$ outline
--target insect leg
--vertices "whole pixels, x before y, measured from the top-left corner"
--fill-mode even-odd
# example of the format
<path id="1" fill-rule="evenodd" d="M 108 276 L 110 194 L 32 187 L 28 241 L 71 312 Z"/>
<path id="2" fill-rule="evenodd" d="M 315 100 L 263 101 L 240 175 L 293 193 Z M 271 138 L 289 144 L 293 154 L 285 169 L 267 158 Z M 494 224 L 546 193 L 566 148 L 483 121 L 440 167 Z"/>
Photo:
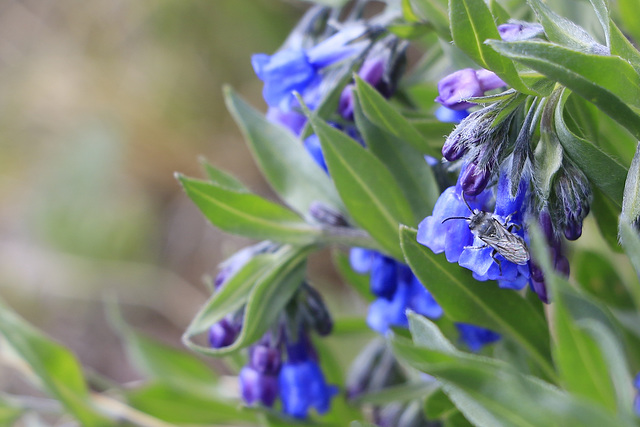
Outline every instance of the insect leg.
<path id="1" fill-rule="evenodd" d="M 502 276 L 501 262 L 500 260 L 496 258 L 497 252 L 498 254 L 497 250 L 493 249 L 491 253 L 491 256 L 494 261 L 498 264 L 499 268 L 500 276 Z"/>
<path id="2" fill-rule="evenodd" d="M 483 249 L 489 247 L 489 245 L 487 244 L 485 244 L 481 246 L 466 246 L 462 249 L 472 249 L 476 250 Z"/>
<path id="3" fill-rule="evenodd" d="M 513 223 L 507 227 L 507 231 L 511 232 L 515 229 L 516 231 L 521 229 L 521 226 L 517 224 Z"/>

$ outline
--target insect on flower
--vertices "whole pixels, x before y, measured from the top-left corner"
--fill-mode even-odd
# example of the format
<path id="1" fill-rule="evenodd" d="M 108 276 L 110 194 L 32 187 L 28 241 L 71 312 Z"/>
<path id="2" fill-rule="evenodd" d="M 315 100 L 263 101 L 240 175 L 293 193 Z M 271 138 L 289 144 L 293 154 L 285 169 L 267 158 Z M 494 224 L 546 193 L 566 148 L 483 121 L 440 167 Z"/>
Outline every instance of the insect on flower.
<path id="1" fill-rule="evenodd" d="M 470 249 L 483 249 L 487 247 L 492 247 L 491 257 L 498 265 L 502 275 L 501 261 L 495 257 L 498 254 L 502 255 L 506 260 L 519 265 L 524 265 L 529 261 L 530 257 L 529 251 L 523 238 L 513 233 L 513 230 L 519 230 L 521 226 L 509 222 L 513 214 L 508 215 L 502 223 L 497 216 L 491 213 L 477 209 L 472 209 L 463 195 L 463 199 L 471 213 L 471 217 L 450 217 L 443 220 L 442 223 L 454 219 L 462 219 L 467 220 L 470 231 L 482 241 L 485 245 L 464 247 Z"/>

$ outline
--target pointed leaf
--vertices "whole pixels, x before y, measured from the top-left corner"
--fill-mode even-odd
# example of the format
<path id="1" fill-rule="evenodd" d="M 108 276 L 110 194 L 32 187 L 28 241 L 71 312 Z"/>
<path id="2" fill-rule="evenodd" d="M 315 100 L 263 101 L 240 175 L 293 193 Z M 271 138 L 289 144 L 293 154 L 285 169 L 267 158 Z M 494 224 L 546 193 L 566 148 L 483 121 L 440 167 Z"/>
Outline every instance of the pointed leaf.
<path id="1" fill-rule="evenodd" d="M 444 390 L 460 410 L 474 425 L 483 426 L 559 426 L 575 425 L 595 427 L 605 425 L 634 425 L 625 420 L 614 418 L 597 405 L 587 404 L 556 388 L 533 377 L 522 375 L 504 362 L 480 356 L 445 349 L 451 347 L 433 323 L 421 316 L 411 315 L 410 326 L 413 334 L 418 324 L 422 323 L 421 330 L 432 337 L 431 341 L 424 340 L 422 346 L 417 346 L 400 337 L 395 338 L 392 342 L 394 353 L 414 367 L 436 377 L 443 385 Z"/>
<path id="2" fill-rule="evenodd" d="M 539 21 L 545 29 L 545 33 L 550 41 L 563 45 L 572 49 L 590 53 L 607 54 L 606 48 L 595 41 L 592 36 L 582 28 L 571 21 L 558 15 L 540 0 L 528 0 L 529 4 L 534 11 Z"/>
<path id="3" fill-rule="evenodd" d="M 511 60 L 498 54 L 484 42 L 489 39 L 501 39 L 494 18 L 484 0 L 449 0 L 449 16 L 451 28 L 451 32 L 455 45 L 469 55 L 479 65 L 494 72 L 503 80 L 512 87 L 523 93 L 535 94 L 523 82 L 518 74 L 514 65 Z"/>
<path id="4" fill-rule="evenodd" d="M 544 42 L 534 41 L 512 42 L 493 41 L 487 42 L 500 53 L 530 67 L 555 80 L 596 105 L 604 112 L 629 130 L 636 138 L 640 138 L 640 117 L 631 107 L 637 107 L 640 102 L 640 78 L 631 65 L 619 57 L 594 55 L 581 52 Z"/>
<path id="5" fill-rule="evenodd" d="M 200 162 L 206 173 L 209 181 L 210 181 L 217 186 L 233 191 L 240 192 L 250 192 L 246 186 L 236 178 L 228 173 L 216 168 L 208 162 L 204 158 L 200 158 Z"/>
<path id="6" fill-rule="evenodd" d="M 307 224 L 296 214 L 281 206 L 250 193 L 239 193 L 202 181 L 188 178 L 181 175 L 176 175 L 187 194 L 210 222 L 224 231 L 245 236 L 259 240 L 270 240 L 301 245 L 312 243 L 320 236 L 320 230 Z"/>
<path id="7" fill-rule="evenodd" d="M 432 170 L 419 151 L 399 138 L 395 137 L 368 120 L 362 111 L 358 101 L 354 108 L 356 124 L 370 151 L 381 161 L 385 164 L 396 179 L 411 207 L 414 215 L 414 224 L 418 224 L 422 219 L 430 214 L 440 193 L 439 187 Z"/>
<path id="8" fill-rule="evenodd" d="M 312 202 L 319 201 L 339 211 L 345 211 L 330 180 L 322 170 L 308 154 L 299 140 L 290 132 L 286 129 L 270 122 L 262 115 L 244 101 L 230 88 L 226 87 L 224 92 L 227 106 L 244 134 L 248 144 L 262 172 L 272 187 L 286 203 L 302 215 L 306 216 Z"/>
<path id="9" fill-rule="evenodd" d="M 188 391 L 200 391 L 204 393 L 211 393 L 216 382 L 216 377 L 213 373 L 212 369 L 194 355 L 169 346 L 152 339 L 134 330 L 124 321 L 114 301 L 109 310 L 109 320 L 115 330 L 124 342 L 128 357 L 139 371 L 149 377 Z"/>
<path id="10" fill-rule="evenodd" d="M 108 421 L 92 407 L 87 386 L 80 365 L 75 357 L 69 350 L 47 338 L 12 311 L 0 300 L 0 334 L 4 339 L 3 343 L 12 348 L 21 360 L 25 362 L 42 383 L 44 390 L 61 403 L 71 415 L 77 419 L 83 426 L 108 426 L 113 424 Z"/>
<path id="11" fill-rule="evenodd" d="M 405 141 L 410 144 L 421 153 L 430 155 L 434 157 L 440 157 L 440 151 L 435 149 L 424 138 L 402 114 L 394 107 L 376 90 L 357 76 L 356 77 L 356 91 L 364 114 L 368 120 L 384 129 L 393 135 Z"/>
<path id="12" fill-rule="evenodd" d="M 250 345 L 261 337 L 273 324 L 291 298 L 304 280 L 306 265 L 305 260 L 313 248 L 307 247 L 292 247 L 284 246 L 276 255 L 276 259 L 261 275 L 251 290 L 245 308 L 241 331 L 234 343 L 229 346 L 216 349 L 202 346 L 192 341 L 194 332 L 206 326 L 200 321 L 191 327 L 183 336 L 183 343 L 193 350 L 205 354 L 215 356 L 231 354 Z M 254 275 L 249 270 L 245 279 L 249 283 Z M 216 318 L 217 312 L 209 311 L 208 318 Z"/>
<path id="13" fill-rule="evenodd" d="M 372 154 L 355 141 L 342 132 L 330 126 L 311 114 L 309 118 L 322 145 L 322 149 L 332 177 L 340 195 L 353 219 L 364 229 L 390 254 L 399 259 L 403 259 L 396 230 L 399 224 L 413 223 L 413 218 L 410 207 L 394 177 L 382 163 Z"/>
<path id="14" fill-rule="evenodd" d="M 563 114 L 566 101 L 570 95 L 569 91 L 565 89 L 555 111 L 555 127 L 559 141 L 562 145 L 565 152 L 595 185 L 599 188 L 620 207 L 622 203 L 622 192 L 627 171 L 625 167 L 594 144 L 574 134 L 566 125 Z"/>

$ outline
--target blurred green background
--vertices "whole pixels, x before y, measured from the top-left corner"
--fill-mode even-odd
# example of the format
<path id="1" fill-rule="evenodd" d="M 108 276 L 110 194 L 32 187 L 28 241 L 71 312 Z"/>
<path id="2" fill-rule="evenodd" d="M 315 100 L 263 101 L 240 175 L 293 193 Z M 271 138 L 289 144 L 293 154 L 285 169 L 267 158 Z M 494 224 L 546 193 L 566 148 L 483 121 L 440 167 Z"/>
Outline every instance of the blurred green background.
<path id="1" fill-rule="evenodd" d="M 115 294 L 129 323 L 165 342 L 178 346 L 181 333 L 208 295 L 201 277 L 216 274 L 216 264 L 248 242 L 213 229 L 184 195 L 172 175 L 176 171 L 200 177 L 199 155 L 238 176 L 256 192 L 272 198 L 223 103 L 221 85 L 230 83 L 253 104 L 264 110 L 260 81 L 254 76 L 250 63 L 251 53 L 275 51 L 306 7 L 305 3 L 268 0 L 95 0 L 88 2 L 73 0 L 0 1 L 0 170 L 0 294 L 15 310 L 75 352 L 88 369 L 120 382 L 136 379 L 136 374 L 126 361 L 119 341 L 107 324 L 103 301 Z M 7 372 L 0 374 L 0 389 L 9 391 L 20 386 Z M 319 266 L 314 268 L 328 284 L 334 279 Z"/>

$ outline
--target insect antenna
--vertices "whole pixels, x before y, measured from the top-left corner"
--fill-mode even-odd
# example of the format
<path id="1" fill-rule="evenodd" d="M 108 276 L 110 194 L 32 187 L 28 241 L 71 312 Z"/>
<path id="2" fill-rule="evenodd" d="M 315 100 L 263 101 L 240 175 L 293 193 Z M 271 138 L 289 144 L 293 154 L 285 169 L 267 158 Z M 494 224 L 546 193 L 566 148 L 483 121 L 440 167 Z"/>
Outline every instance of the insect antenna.
<path id="1" fill-rule="evenodd" d="M 443 223 L 449 220 L 454 219 L 458 219 L 469 220 L 472 218 L 464 217 L 455 216 L 453 217 L 446 218 L 441 222 Z"/>
<path id="2" fill-rule="evenodd" d="M 462 192 L 462 198 L 466 206 L 467 206 L 471 213 L 474 213 L 474 211 L 470 206 L 468 202 L 465 197 L 464 192 Z"/>

